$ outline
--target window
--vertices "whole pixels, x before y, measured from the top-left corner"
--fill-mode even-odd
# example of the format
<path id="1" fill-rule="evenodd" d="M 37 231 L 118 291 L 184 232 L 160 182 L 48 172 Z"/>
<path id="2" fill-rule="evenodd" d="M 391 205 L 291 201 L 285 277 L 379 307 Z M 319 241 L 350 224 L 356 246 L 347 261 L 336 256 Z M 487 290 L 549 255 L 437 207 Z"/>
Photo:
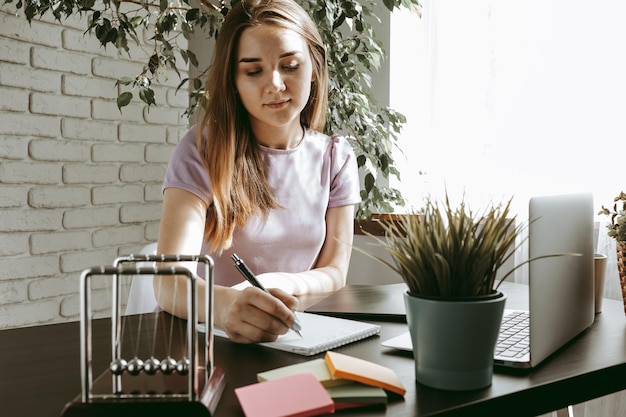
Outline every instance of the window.
<path id="1" fill-rule="evenodd" d="M 422 18 L 408 11 L 394 12 L 391 18 L 390 75 L 390 105 L 407 116 L 408 121 L 400 141 L 406 158 L 399 156 L 402 183 L 394 183 L 415 206 L 426 192 L 441 194 L 445 186 L 453 196 L 465 195 L 470 202 L 498 201 L 513 196 L 521 211 L 531 195 L 584 191 L 594 191 L 596 207 L 609 203 L 626 186 L 622 148 L 626 141 L 626 27 L 623 23 L 626 3 L 618 0 L 603 0 L 592 2 L 563 0 L 514 2 L 493 0 L 464 1 L 460 0 L 423 0 Z"/>

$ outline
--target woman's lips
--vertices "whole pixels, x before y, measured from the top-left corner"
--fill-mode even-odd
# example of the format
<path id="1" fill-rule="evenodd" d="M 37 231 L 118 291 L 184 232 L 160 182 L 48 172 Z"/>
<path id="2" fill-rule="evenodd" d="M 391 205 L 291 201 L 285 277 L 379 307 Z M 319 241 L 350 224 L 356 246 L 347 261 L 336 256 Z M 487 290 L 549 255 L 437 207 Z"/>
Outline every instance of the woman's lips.
<path id="1" fill-rule="evenodd" d="M 269 103 L 268 102 L 265 106 L 271 109 L 280 109 L 284 107 L 288 104 L 289 100 L 280 100 L 282 101 L 277 101 Z"/>

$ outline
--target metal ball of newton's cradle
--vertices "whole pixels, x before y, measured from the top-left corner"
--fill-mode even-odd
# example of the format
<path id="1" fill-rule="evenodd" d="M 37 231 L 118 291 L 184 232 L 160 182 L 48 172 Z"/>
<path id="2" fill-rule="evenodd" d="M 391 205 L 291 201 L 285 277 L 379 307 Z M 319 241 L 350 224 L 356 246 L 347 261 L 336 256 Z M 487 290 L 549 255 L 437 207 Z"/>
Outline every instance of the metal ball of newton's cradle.
<path id="1" fill-rule="evenodd" d="M 182 375 L 186 375 L 189 371 L 190 364 L 190 360 L 188 358 L 184 358 L 180 360 L 179 360 L 176 365 L 176 370 L 178 374 Z"/>
<path id="2" fill-rule="evenodd" d="M 150 357 L 150 358 L 145 360 L 143 365 L 143 369 L 146 374 L 150 375 L 154 375 L 160 368 L 160 361 L 154 357 Z"/>
<path id="3" fill-rule="evenodd" d="M 168 375 L 175 371 L 177 363 L 174 359 L 168 356 L 167 358 L 161 361 L 160 366 L 161 372 L 166 375 Z"/>
<path id="4" fill-rule="evenodd" d="M 136 357 L 128 361 L 127 370 L 129 374 L 135 376 L 137 375 L 143 370 L 144 366 L 144 362 L 140 359 Z"/>
<path id="5" fill-rule="evenodd" d="M 118 358 L 118 359 L 113 360 L 110 365 L 110 371 L 115 375 L 121 375 L 126 370 L 128 365 L 126 360 L 122 358 Z"/>

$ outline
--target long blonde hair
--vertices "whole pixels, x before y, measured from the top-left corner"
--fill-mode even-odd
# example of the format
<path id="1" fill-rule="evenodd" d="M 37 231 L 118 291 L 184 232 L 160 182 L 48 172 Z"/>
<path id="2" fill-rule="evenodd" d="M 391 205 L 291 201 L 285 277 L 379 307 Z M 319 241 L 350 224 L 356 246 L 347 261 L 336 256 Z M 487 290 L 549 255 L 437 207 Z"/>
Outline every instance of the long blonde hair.
<path id="1" fill-rule="evenodd" d="M 300 34 L 307 42 L 313 65 L 313 82 L 309 99 L 299 118 L 303 126 L 320 131 L 324 129 L 327 103 L 328 83 L 328 72 L 325 49 L 316 26 L 304 9 L 292 0 L 242 0 L 228 12 L 217 37 L 213 59 L 209 72 L 206 87 L 208 98 L 205 113 L 197 133 L 197 147 L 208 171 L 213 195 L 213 204 L 208 208 L 204 232 L 205 240 L 210 241 L 210 252 L 220 251 L 230 246 L 234 229 L 245 225 L 251 216 L 266 216 L 271 209 L 279 207 L 270 190 L 256 140 L 251 129 L 248 114 L 236 92 L 234 72 L 236 67 L 238 45 L 242 32 L 247 28 L 266 24 L 288 29 Z"/>

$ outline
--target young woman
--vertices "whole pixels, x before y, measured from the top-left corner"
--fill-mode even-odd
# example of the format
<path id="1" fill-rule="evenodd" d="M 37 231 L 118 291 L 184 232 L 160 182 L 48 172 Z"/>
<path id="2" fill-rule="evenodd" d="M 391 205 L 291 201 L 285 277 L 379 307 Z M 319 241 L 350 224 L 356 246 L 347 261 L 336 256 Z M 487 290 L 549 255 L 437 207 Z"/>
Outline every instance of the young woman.
<path id="1" fill-rule="evenodd" d="M 325 50 L 316 27 L 304 10 L 292 0 L 241 0 L 227 15 L 218 36 L 207 85 L 208 103 L 202 122 L 190 129 L 177 146 L 171 159 L 163 186 L 163 209 L 157 253 L 208 253 L 215 260 L 215 324 L 226 331 L 232 340 L 244 343 L 274 340 L 292 326 L 298 302 L 294 296 L 310 293 L 334 291 L 344 286 L 350 257 L 353 228 L 354 205 L 360 201 L 356 158 L 348 142 L 342 137 L 330 137 L 320 133 L 325 123 L 328 83 Z M 186 317 L 186 286 L 170 277 L 155 278 L 155 295 L 163 310 L 182 317 Z M 272 295 L 250 286 L 234 266 L 230 256 L 234 253 L 242 258 Z M 200 306 L 204 305 L 203 286 L 199 290 Z M 202 307 L 198 315 L 204 320 Z"/>

